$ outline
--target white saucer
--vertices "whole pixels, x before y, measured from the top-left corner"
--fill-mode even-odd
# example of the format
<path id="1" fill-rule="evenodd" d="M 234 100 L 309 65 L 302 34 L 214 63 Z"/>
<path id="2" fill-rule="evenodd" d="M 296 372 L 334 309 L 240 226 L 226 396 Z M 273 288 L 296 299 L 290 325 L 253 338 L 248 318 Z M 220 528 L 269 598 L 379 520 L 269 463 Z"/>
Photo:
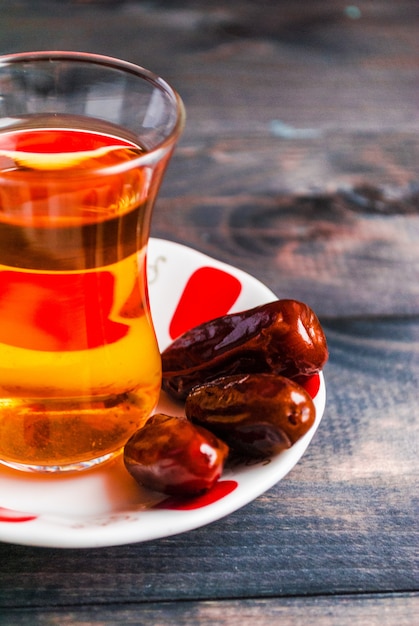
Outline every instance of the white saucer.
<path id="1" fill-rule="evenodd" d="M 300 459 L 308 446 L 322 418 L 326 395 L 324 379 L 322 373 L 313 383 L 316 420 L 311 430 L 290 449 L 283 452 L 268 462 L 240 465 L 227 469 L 216 487 L 204 496 L 183 503 L 140 488 L 126 471 L 121 458 L 90 471 L 62 476 L 47 476 L 15 471 L 0 465 L 0 541 L 35 546 L 74 548 L 109 546 L 152 540 L 191 530 L 219 519 L 247 504 L 267 490 L 284 477 Z M 274 293 L 252 276 L 182 245 L 159 239 L 150 239 L 148 257 L 150 301 L 160 348 L 164 349 L 178 333 L 207 319 L 232 311 L 239 311 L 277 299 Z M 157 411 L 179 413 L 180 408 L 163 395 Z"/>

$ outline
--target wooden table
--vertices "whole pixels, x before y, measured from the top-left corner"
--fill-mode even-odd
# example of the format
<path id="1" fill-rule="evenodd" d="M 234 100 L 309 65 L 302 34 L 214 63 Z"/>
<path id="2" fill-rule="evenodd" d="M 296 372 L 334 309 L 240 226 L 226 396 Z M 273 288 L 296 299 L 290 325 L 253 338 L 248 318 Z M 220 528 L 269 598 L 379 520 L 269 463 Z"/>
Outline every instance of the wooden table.
<path id="1" fill-rule="evenodd" d="M 251 273 L 280 296 L 304 300 L 317 311 L 328 336 L 331 357 L 325 371 L 328 398 L 325 415 L 308 451 L 290 474 L 266 493 L 232 515 L 200 529 L 161 540 L 110 548 L 65 550 L 0 544 L 0 625 L 20 624 L 230 624 L 414 625 L 419 614 L 418 523 L 419 232 L 418 6 L 415 0 L 342 2 L 300 0 L 296 2 L 235 0 L 152 2 L 64 2 L 20 0 L 14 3 L 0 0 L 0 53 L 53 48 L 98 52 L 137 62 L 166 77 L 183 95 L 188 114 L 187 126 L 168 171 L 154 215 L 153 235 L 183 243 Z"/>

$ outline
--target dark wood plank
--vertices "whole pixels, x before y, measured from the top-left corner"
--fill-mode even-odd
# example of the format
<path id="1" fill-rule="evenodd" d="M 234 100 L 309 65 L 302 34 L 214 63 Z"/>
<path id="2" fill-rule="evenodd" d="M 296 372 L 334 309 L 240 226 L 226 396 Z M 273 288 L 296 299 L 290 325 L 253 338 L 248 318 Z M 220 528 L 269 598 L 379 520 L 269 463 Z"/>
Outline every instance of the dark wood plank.
<path id="1" fill-rule="evenodd" d="M 405 198 L 400 206 L 388 204 L 384 214 L 374 209 L 361 209 L 346 193 L 285 195 L 267 193 L 258 195 L 243 189 L 241 193 L 216 196 L 181 195 L 175 198 L 162 197 L 158 200 L 153 223 L 153 234 L 167 239 L 177 240 L 247 271 L 264 282 L 280 297 L 292 297 L 309 303 L 321 317 L 342 316 L 418 315 L 419 308 L 419 216 L 416 198 Z M 197 159 L 202 163 L 200 183 L 213 189 L 212 181 L 215 167 L 205 169 L 204 157 Z M 186 169 L 185 162 L 178 157 L 173 164 L 172 172 Z M 266 171 L 262 167 L 253 178 L 264 178 Z"/>
<path id="2" fill-rule="evenodd" d="M 140 626 L 174 624 L 181 626 L 195 624 L 224 626 L 236 626 L 256 624 L 260 626 L 269 626 L 278 622 L 283 626 L 305 626 L 309 623 L 320 624 L 324 626 L 350 626 L 354 625 L 363 626 L 414 626 L 419 608 L 419 597 L 415 594 L 401 594 L 388 596 L 360 597 L 343 596 L 308 598 L 261 599 L 196 602 L 183 602 L 159 604 L 87 607 L 78 609 L 66 608 L 62 610 L 51 609 L 19 610 L 8 610 L 3 612 L 0 618 L 0 623 L 10 626 L 44 626 L 45 624 L 61 626 L 67 624 L 89 626 L 100 626 L 120 624 Z"/>
<path id="3" fill-rule="evenodd" d="M 97 4 L 40 0 L 35 4 L 29 0 L 17 3 L 1 0 L 0 52 L 55 48 L 81 50 L 113 55 L 142 64 L 172 80 L 183 96 L 189 112 L 187 135 L 213 138 L 233 131 L 239 136 L 255 137 L 272 134 L 280 139 L 290 138 L 309 139 L 316 133 L 333 129 L 371 132 L 392 129 L 417 132 L 416 79 L 418 50 L 416 32 L 417 6 L 415 0 L 400 0 L 397 4 L 383 0 L 373 4 L 365 0 L 357 4 L 363 16 L 358 19 L 349 19 L 344 6 L 331 2 L 265 2 L 262 10 L 259 2 L 247 0 L 205 2 L 192 0 L 166 3 L 120 2 L 111 10 Z M 290 125 L 289 134 L 275 121 Z"/>

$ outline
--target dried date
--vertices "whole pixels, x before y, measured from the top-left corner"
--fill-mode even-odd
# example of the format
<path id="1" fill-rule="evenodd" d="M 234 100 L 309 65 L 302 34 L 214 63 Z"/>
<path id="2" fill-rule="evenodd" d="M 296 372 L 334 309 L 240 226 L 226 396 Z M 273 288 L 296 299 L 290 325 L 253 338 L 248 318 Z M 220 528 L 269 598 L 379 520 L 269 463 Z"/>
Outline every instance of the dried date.
<path id="1" fill-rule="evenodd" d="M 220 376 L 251 373 L 272 373 L 297 380 L 310 376 L 321 369 L 327 360 L 328 352 L 325 335 L 318 319 L 310 307 L 303 303 L 293 300 L 279 300 L 238 313 L 228 314 L 204 323 L 186 332 L 174 341 L 162 354 L 163 379 L 162 388 L 173 397 L 180 400 L 185 399 L 189 392 L 198 384 L 215 379 Z"/>
<path id="2" fill-rule="evenodd" d="M 204 492 L 211 488 L 222 474 L 225 460 L 228 454 L 228 446 L 212 433 L 202 427 L 193 424 L 185 418 L 156 414 L 147 421 L 145 426 L 132 435 L 124 447 L 124 462 L 127 469 L 137 482 L 147 488 L 170 495 L 183 496 L 193 496 Z"/>
<path id="3" fill-rule="evenodd" d="M 315 420 L 315 407 L 311 397 L 301 386 L 287 378 L 270 374 L 248 374 L 222 377 L 195 387 L 186 398 L 185 409 L 187 418 L 193 422 L 206 428 L 228 444 L 231 449 L 251 457 L 270 456 L 290 447 L 310 429 Z"/>

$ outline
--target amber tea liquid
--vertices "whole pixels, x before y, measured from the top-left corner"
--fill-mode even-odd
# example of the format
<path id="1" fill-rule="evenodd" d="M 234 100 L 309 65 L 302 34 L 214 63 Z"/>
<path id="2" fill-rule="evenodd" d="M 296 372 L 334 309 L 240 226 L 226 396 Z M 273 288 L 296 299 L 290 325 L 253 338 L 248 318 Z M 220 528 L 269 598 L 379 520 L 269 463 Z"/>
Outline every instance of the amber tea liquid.
<path id="1" fill-rule="evenodd" d="M 131 435 L 148 417 L 157 403 L 161 379 L 160 357 L 149 312 L 145 264 L 151 207 L 157 187 L 155 172 L 146 167 L 125 167 L 143 149 L 102 124 L 97 130 L 86 130 L 78 120 L 65 118 L 59 125 L 55 115 L 52 126 L 50 118 L 28 118 L 18 127 L 0 134 L 0 458 L 5 464 L 30 469 L 79 468 L 94 459 L 98 462 L 117 453 Z"/>

